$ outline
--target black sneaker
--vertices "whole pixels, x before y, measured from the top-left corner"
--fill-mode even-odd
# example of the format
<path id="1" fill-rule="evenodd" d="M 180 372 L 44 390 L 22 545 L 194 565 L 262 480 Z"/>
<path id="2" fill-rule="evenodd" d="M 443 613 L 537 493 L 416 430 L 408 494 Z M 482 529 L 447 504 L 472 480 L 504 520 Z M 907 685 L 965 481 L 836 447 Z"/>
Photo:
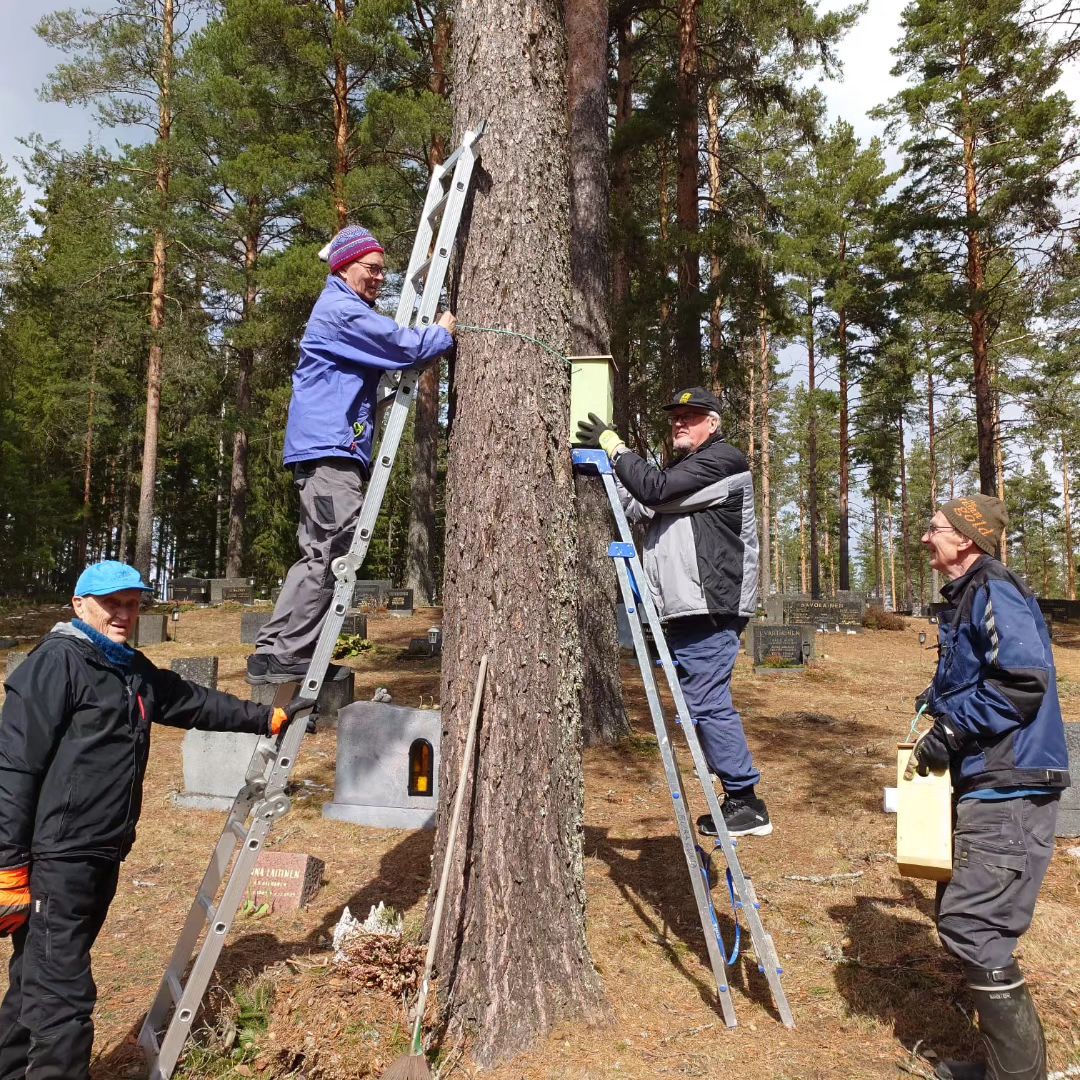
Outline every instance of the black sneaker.
<path id="1" fill-rule="evenodd" d="M 744 835 L 763 836 L 770 835 L 773 829 L 765 803 L 759 798 L 735 798 L 726 794 L 721 809 L 730 836 L 740 836 Z M 717 831 L 712 815 L 704 815 L 697 820 L 698 831 L 707 836 L 717 836 Z"/>
<path id="2" fill-rule="evenodd" d="M 268 684 L 281 684 L 301 680 L 306 676 L 310 661 L 288 664 L 283 663 L 271 654 L 254 654 L 249 658 L 246 679 L 251 685 Z M 329 664 L 323 681 L 334 681 L 347 677 L 350 669 L 340 665 Z"/>

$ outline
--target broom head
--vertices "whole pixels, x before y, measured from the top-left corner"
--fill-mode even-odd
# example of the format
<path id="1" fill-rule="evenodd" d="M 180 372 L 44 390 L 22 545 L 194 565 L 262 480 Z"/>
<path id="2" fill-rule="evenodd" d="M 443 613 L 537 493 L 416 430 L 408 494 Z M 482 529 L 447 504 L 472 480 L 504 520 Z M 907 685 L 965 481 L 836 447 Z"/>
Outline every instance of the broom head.
<path id="1" fill-rule="evenodd" d="M 433 1075 L 423 1054 L 398 1057 L 382 1075 L 382 1080 L 433 1080 Z"/>

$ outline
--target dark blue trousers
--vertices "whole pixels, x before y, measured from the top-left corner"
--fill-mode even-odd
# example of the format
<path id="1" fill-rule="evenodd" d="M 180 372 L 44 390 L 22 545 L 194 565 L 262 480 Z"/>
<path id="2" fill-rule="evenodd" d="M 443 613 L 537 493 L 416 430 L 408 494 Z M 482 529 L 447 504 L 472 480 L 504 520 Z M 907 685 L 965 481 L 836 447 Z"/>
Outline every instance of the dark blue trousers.
<path id="1" fill-rule="evenodd" d="M 733 793 L 752 787 L 761 779 L 754 766 L 740 716 L 733 704 L 731 694 L 731 677 L 739 649 L 739 636 L 748 621 L 741 617 L 696 616 L 672 621 L 664 626 L 666 639 L 679 664 L 680 683 L 707 762 L 714 774 L 720 778 L 726 792 Z"/>

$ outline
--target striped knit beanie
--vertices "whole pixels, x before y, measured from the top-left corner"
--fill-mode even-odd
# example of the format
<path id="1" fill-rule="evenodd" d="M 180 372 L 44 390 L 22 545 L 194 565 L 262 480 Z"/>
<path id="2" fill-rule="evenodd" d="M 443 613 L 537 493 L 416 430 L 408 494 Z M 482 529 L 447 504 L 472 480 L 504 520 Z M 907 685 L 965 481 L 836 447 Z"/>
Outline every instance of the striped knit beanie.
<path id="1" fill-rule="evenodd" d="M 941 511 L 956 531 L 973 541 L 981 550 L 994 557 L 998 555 L 1002 531 L 1008 525 L 1008 514 L 1004 503 L 996 497 L 980 494 L 976 494 L 953 499 L 942 506 Z"/>
<path id="2" fill-rule="evenodd" d="M 383 253 L 384 249 L 369 231 L 359 226 L 351 225 L 345 227 L 334 237 L 329 246 L 328 259 L 331 272 L 336 272 L 368 254 L 375 252 Z"/>

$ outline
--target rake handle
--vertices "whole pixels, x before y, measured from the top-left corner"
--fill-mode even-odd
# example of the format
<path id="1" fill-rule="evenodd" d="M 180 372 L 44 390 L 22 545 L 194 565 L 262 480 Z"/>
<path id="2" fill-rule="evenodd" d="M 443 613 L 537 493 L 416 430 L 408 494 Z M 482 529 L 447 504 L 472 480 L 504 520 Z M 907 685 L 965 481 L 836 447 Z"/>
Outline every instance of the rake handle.
<path id="1" fill-rule="evenodd" d="M 472 762 L 479 715 L 482 702 L 489 656 L 485 653 L 481 658 L 472 706 L 458 787 L 455 796 L 433 918 L 431 935 L 429 940 L 412 1039 L 412 1054 L 422 1053 L 421 1031 L 435 955 L 439 938 L 448 881 L 464 799 L 464 795 L 469 768 Z"/>

